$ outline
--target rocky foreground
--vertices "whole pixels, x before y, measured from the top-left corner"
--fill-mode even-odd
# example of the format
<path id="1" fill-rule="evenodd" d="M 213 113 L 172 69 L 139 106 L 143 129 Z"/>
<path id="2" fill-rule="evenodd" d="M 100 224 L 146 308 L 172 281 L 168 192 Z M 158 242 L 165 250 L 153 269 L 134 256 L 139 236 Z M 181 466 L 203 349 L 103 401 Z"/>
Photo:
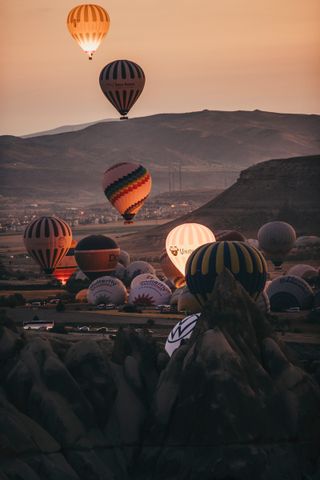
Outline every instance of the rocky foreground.
<path id="1" fill-rule="evenodd" d="M 204 311 L 190 340 L 177 350 L 170 359 L 148 335 L 139 335 L 131 330 L 120 330 L 110 352 L 110 343 L 106 341 L 83 340 L 75 342 L 62 335 L 29 335 L 16 331 L 9 323 L 0 330 L 0 478 L 7 480 L 80 480 L 198 480 L 256 479 L 267 480 L 320 479 L 320 388 L 315 379 L 298 366 L 285 346 L 275 338 L 268 322 L 233 278 L 227 272 L 219 277 L 211 304 Z"/>

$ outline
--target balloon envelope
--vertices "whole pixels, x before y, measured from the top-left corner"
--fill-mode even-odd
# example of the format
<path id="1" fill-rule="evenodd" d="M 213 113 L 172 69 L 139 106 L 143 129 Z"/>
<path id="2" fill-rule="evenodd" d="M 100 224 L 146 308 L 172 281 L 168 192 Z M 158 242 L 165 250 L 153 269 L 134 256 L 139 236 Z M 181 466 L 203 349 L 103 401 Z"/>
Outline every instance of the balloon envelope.
<path id="1" fill-rule="evenodd" d="M 66 284 L 69 279 L 76 271 L 78 267 L 74 256 L 74 252 L 76 244 L 76 240 L 73 240 L 70 248 L 67 253 L 62 259 L 56 267 L 53 272 L 53 276 L 64 285 Z"/>
<path id="2" fill-rule="evenodd" d="M 286 256 L 294 245 L 296 238 L 296 234 L 294 228 L 288 223 L 279 221 L 275 221 L 264 224 L 259 230 L 258 235 L 259 247 L 271 260 L 275 266 L 280 266 L 283 262 Z"/>
<path id="3" fill-rule="evenodd" d="M 156 277 L 156 272 L 153 266 L 147 262 L 143 261 L 133 261 L 127 268 L 127 280 L 130 284 L 135 277 L 141 274 L 146 273 L 150 274 Z"/>
<path id="4" fill-rule="evenodd" d="M 45 273 L 51 274 L 59 263 L 70 249 L 72 241 L 72 231 L 68 224 L 63 220 L 57 217 L 43 216 L 35 220 L 34 220 L 26 227 L 23 238 L 26 249 L 31 257 L 39 264 Z"/>
<path id="5" fill-rule="evenodd" d="M 158 280 L 158 278 L 154 275 L 150 273 L 143 273 L 134 277 L 130 285 L 130 287 L 131 289 L 137 287 L 142 281 L 149 280 Z"/>
<path id="6" fill-rule="evenodd" d="M 164 283 L 158 280 L 150 279 L 149 280 L 145 280 L 140 283 L 136 287 L 131 289 L 130 292 L 128 302 L 136 305 L 153 306 L 164 304 L 169 304 L 170 299 L 171 295 L 171 291 L 169 287 Z"/>
<path id="7" fill-rule="evenodd" d="M 271 282 L 266 291 L 269 298 L 272 311 L 283 311 L 293 307 L 297 307 L 301 309 L 306 309 L 311 308 L 314 296 L 313 291 L 306 281 L 301 278 L 294 276 L 285 275 L 278 277 Z"/>
<path id="8" fill-rule="evenodd" d="M 99 277 L 104 276 L 115 270 L 118 261 L 120 250 L 116 242 L 112 239 L 103 235 L 90 235 L 80 240 L 77 245 L 75 251 L 75 258 L 79 267 L 89 279 L 94 280 Z"/>
<path id="9" fill-rule="evenodd" d="M 317 276 L 318 274 L 317 270 L 313 267 L 309 265 L 303 264 L 298 264 L 293 266 L 289 269 L 288 270 L 286 274 L 289 275 L 293 275 L 302 278 L 306 280 L 311 278 Z"/>
<path id="10" fill-rule="evenodd" d="M 167 250 L 163 250 L 160 257 L 160 265 L 163 272 L 166 276 L 176 288 L 179 288 L 185 285 L 185 278 L 178 269 L 173 263 L 170 259 L 166 251 Z"/>
<path id="11" fill-rule="evenodd" d="M 179 312 L 184 312 L 187 314 L 197 313 L 197 312 L 201 311 L 201 306 L 196 297 L 192 294 L 187 286 L 182 289 L 182 290 L 178 298 L 177 307 L 177 308 Z"/>
<path id="12" fill-rule="evenodd" d="M 67 19 L 67 26 L 70 33 L 77 42 L 84 52 L 88 54 L 90 59 L 99 46 L 102 40 L 106 35 L 110 26 L 110 19 L 108 14 L 101 6 L 93 4 L 83 4 L 75 7 L 69 12 Z"/>
<path id="13" fill-rule="evenodd" d="M 233 274 L 236 280 L 240 282 L 247 292 L 255 299 L 264 288 L 267 275 L 267 264 L 262 254 L 256 249 L 243 242 L 230 241 L 210 243 L 199 247 L 190 255 L 186 268 L 186 277 L 187 285 L 190 291 L 197 299 L 202 306 L 211 298 L 217 276 L 226 268 Z"/>
<path id="14" fill-rule="evenodd" d="M 166 251 L 170 260 L 178 270 L 182 276 L 185 276 L 185 269 L 187 261 L 192 252 L 198 247 L 209 242 L 215 242 L 215 237 L 212 231 L 206 226 L 196 223 L 185 223 L 174 228 L 170 231 L 166 239 Z"/>
<path id="15" fill-rule="evenodd" d="M 220 230 L 222 231 L 217 231 L 215 232 L 216 240 L 219 241 L 241 241 L 245 243 L 246 239 L 243 234 L 235 230 Z"/>
<path id="16" fill-rule="evenodd" d="M 117 305 L 125 303 L 127 296 L 127 292 L 125 287 L 123 283 L 118 279 L 113 277 L 107 276 L 103 276 L 93 281 L 90 285 L 88 289 L 87 295 L 88 303 L 96 305 L 103 303 L 107 304 L 110 303 Z"/>
<path id="17" fill-rule="evenodd" d="M 106 65 L 101 71 L 99 79 L 100 86 L 103 93 L 109 101 L 123 117 L 125 117 L 138 99 L 142 92 L 145 84 L 145 75 L 141 67 L 134 62 L 127 60 L 116 60 Z"/>
<path id="18" fill-rule="evenodd" d="M 127 222 L 130 222 L 142 207 L 144 202 L 150 193 L 152 184 L 151 175 L 142 165 L 124 162 L 114 165 L 105 171 L 102 184 L 105 195 L 110 202 L 118 211 Z"/>
<path id="19" fill-rule="evenodd" d="M 75 299 L 78 302 L 87 302 L 87 293 L 88 289 L 82 289 L 76 294 Z"/>
<path id="20" fill-rule="evenodd" d="M 179 321 L 171 331 L 168 337 L 165 345 L 165 349 L 170 357 L 171 357 L 173 353 L 176 349 L 180 347 L 182 341 L 190 338 L 199 318 L 201 314 L 197 312 L 196 314 L 190 315 Z"/>

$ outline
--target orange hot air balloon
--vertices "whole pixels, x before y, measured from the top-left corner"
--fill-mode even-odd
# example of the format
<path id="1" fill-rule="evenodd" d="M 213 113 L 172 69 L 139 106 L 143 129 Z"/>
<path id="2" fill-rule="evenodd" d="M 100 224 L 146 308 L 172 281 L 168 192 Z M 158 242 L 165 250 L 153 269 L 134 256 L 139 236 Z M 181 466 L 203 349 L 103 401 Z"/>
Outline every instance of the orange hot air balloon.
<path id="1" fill-rule="evenodd" d="M 78 267 L 75 258 L 74 254 L 75 248 L 77 241 L 73 240 L 70 248 L 67 253 L 59 263 L 53 272 L 53 276 L 64 285 L 65 285 L 74 272 L 76 271 Z"/>
<path id="2" fill-rule="evenodd" d="M 67 26 L 70 33 L 77 42 L 84 52 L 88 54 L 90 61 L 92 58 L 93 54 L 99 46 L 102 40 L 106 35 L 110 26 L 110 18 L 107 12 L 101 6 L 93 4 L 83 4 L 75 7 L 69 12 L 67 19 Z"/>
<path id="3" fill-rule="evenodd" d="M 43 216 L 33 221 L 26 227 L 23 238 L 26 249 L 31 257 L 39 264 L 45 273 L 51 274 L 60 261 L 61 261 L 71 247 L 72 239 L 72 231 L 68 224 L 63 220 L 57 217 Z"/>
<path id="4" fill-rule="evenodd" d="M 143 90 L 145 83 L 145 76 L 141 67 L 137 64 L 128 60 L 116 60 L 106 65 L 102 70 L 100 74 L 99 81 L 101 89 L 105 96 L 121 115 L 121 119 L 127 119 L 127 114 L 140 96 Z"/>
<path id="5" fill-rule="evenodd" d="M 160 265 L 163 272 L 173 285 L 177 288 L 183 287 L 186 283 L 185 278 L 178 269 L 172 262 L 169 257 L 165 249 L 161 252 L 160 259 Z"/>
<path id="6" fill-rule="evenodd" d="M 166 239 L 166 250 L 169 258 L 182 275 L 185 276 L 185 267 L 188 259 L 192 252 L 198 247 L 206 243 L 215 242 L 215 236 L 209 228 L 203 225 L 196 223 L 185 223 L 174 228 L 170 231 Z"/>
<path id="7" fill-rule="evenodd" d="M 125 219 L 125 223 L 130 223 L 139 210 L 140 210 L 151 191 L 152 182 L 150 173 L 141 165 L 133 163 L 119 163 L 111 167 L 104 173 L 102 185 L 105 195 L 111 203 Z"/>

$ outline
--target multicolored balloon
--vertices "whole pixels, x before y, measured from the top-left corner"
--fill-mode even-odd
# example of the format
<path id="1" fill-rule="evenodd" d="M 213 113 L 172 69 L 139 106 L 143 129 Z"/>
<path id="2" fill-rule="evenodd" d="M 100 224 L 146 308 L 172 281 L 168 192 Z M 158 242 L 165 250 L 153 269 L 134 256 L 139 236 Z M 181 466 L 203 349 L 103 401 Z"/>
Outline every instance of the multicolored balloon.
<path id="1" fill-rule="evenodd" d="M 70 33 L 77 42 L 84 52 L 88 54 L 90 61 L 92 58 L 93 54 L 99 46 L 102 40 L 106 35 L 110 26 L 110 18 L 105 9 L 98 5 L 92 4 L 83 4 L 75 7 L 69 12 L 67 19 L 67 26 Z"/>
<path id="2" fill-rule="evenodd" d="M 120 249 L 116 242 L 111 238 L 101 235 L 90 235 L 80 240 L 77 245 L 75 251 L 75 258 L 79 267 L 88 278 L 92 280 L 107 275 L 115 270 L 118 260 L 120 252 Z"/>
<path id="3" fill-rule="evenodd" d="M 209 243 L 199 247 L 190 256 L 186 268 L 186 280 L 190 291 L 197 299 L 201 306 L 211 299 L 216 279 L 219 274 L 226 268 L 233 274 L 236 280 L 240 282 L 247 292 L 255 299 L 264 288 L 267 276 L 267 264 L 262 254 L 256 249 L 243 242 L 231 241 L 224 241 L 222 242 Z"/>
<path id="4" fill-rule="evenodd" d="M 116 60 L 106 65 L 102 70 L 100 74 L 99 81 L 101 89 L 105 96 L 121 115 L 121 119 L 126 119 L 128 113 L 141 94 L 145 84 L 145 76 L 141 67 L 134 62 L 127 60 Z"/>
<path id="5" fill-rule="evenodd" d="M 133 218 L 141 208 L 150 193 L 152 184 L 151 176 L 147 169 L 141 165 L 133 163 L 125 163 L 127 162 L 114 165 L 105 171 L 103 178 L 102 186 L 106 197 L 122 216 L 126 223 L 131 223 Z"/>
<path id="6" fill-rule="evenodd" d="M 276 267 L 280 267 L 284 260 L 286 255 L 287 255 L 294 245 L 296 240 L 296 234 L 294 228 L 288 223 L 280 221 L 275 221 L 264 224 L 259 230 L 258 235 L 259 247 L 271 260 Z"/>
<path id="7" fill-rule="evenodd" d="M 34 220 L 26 227 L 23 238 L 26 249 L 31 257 L 38 263 L 46 274 L 51 274 L 59 263 L 67 253 L 71 246 L 72 240 L 72 232 L 70 226 L 63 220 L 57 217 L 43 216 L 35 220 Z"/>
<path id="8" fill-rule="evenodd" d="M 185 269 L 188 258 L 195 249 L 204 244 L 215 241 L 215 236 L 209 228 L 203 225 L 196 223 L 186 223 L 177 226 L 170 231 L 166 239 L 166 250 L 169 258 L 182 276 L 185 276 Z"/>
<path id="9" fill-rule="evenodd" d="M 53 272 L 53 276 L 64 285 L 66 284 L 69 279 L 77 269 L 77 263 L 75 259 L 74 254 L 75 247 L 77 242 L 73 240 L 70 248 L 67 253 L 62 259 L 56 267 Z"/>

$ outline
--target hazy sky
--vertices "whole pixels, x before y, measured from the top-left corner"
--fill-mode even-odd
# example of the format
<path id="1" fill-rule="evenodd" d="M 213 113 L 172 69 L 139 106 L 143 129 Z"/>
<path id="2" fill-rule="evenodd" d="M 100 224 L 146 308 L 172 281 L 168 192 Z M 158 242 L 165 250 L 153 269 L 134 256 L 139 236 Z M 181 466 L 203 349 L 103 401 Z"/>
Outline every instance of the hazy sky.
<path id="1" fill-rule="evenodd" d="M 88 122 L 106 118 L 118 118 L 118 114 L 101 92 L 98 80 L 101 69 L 112 60 L 123 58 L 135 61 L 144 69 L 147 79 L 144 91 L 131 112 L 131 117 L 166 112 L 182 112 L 206 109 L 215 110 L 260 109 L 279 112 L 320 113 L 320 0 L 102 0 L 98 3 L 108 11 L 111 21 L 109 33 L 90 62 L 66 29 L 66 17 L 70 9 L 79 3 L 69 0 L 3 0 L 1 11 L 1 98 L 2 109 L 0 134 L 22 135 L 63 125 Z"/>

